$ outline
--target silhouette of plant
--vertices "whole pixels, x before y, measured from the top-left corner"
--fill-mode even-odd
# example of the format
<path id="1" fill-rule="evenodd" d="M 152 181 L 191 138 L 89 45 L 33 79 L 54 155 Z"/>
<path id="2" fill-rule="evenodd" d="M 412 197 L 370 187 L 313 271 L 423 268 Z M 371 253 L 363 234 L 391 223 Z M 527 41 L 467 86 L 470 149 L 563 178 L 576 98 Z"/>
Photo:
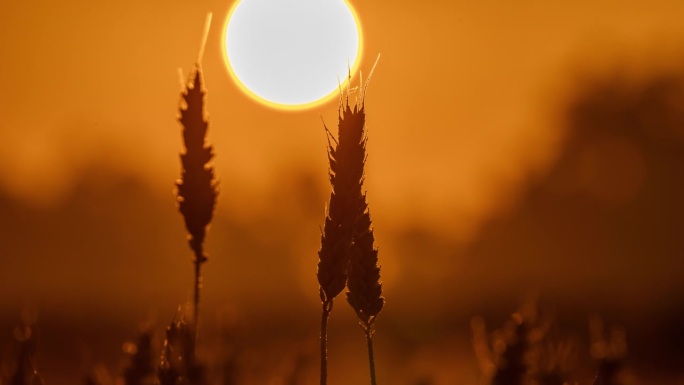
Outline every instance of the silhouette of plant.
<path id="1" fill-rule="evenodd" d="M 526 355 L 529 350 L 528 335 L 529 327 L 527 323 L 520 314 L 516 313 L 511 320 L 508 333 L 503 337 L 504 348 L 502 354 L 500 354 L 497 369 L 492 380 L 492 385 L 521 385 L 525 383 L 529 369 L 529 365 L 526 359 Z"/>
<path id="2" fill-rule="evenodd" d="M 352 228 L 358 215 L 360 214 L 355 192 L 362 184 L 364 154 L 359 152 L 351 137 L 352 115 L 346 116 L 343 112 L 342 105 L 340 105 L 338 129 L 339 135 L 339 140 L 332 139 L 335 146 L 330 141 L 332 136 L 326 127 L 328 139 L 329 178 L 332 188 L 327 213 L 325 220 L 319 253 L 317 276 L 320 287 L 319 292 L 322 303 L 321 336 L 321 385 L 325 385 L 327 381 L 327 324 L 329 315 L 333 307 L 333 300 L 344 288 L 346 284 L 352 239 Z"/>
<path id="3" fill-rule="evenodd" d="M 323 306 L 321 324 L 321 369 L 320 384 L 324 385 L 327 381 L 327 321 L 333 305 L 333 300 L 347 285 L 348 289 L 347 300 L 356 312 L 367 338 L 371 375 L 371 383 L 375 384 L 375 372 L 372 339 L 374 331 L 373 324 L 384 303 L 381 286 L 377 255 L 366 196 L 363 192 L 364 168 L 366 157 L 366 142 L 364 101 L 366 89 L 373 72 L 375 65 L 367 81 L 358 88 L 356 103 L 352 106 L 349 102 L 351 86 L 347 88 L 346 98 L 341 98 L 338 113 L 338 139 L 334 138 L 330 131 L 325 127 L 328 137 L 329 176 L 332 190 L 321 241 L 317 276 L 320 287 L 320 295 Z"/>
<path id="4" fill-rule="evenodd" d="M 490 340 L 483 320 L 478 316 L 471 321 L 473 336 L 473 346 L 477 357 L 480 362 L 481 369 L 486 377 L 491 378 L 491 385 L 522 385 L 526 383 L 530 369 L 528 355 L 530 348 L 528 337 L 530 326 L 520 313 L 514 313 L 504 327 L 494 332 Z"/>
<path id="5" fill-rule="evenodd" d="M 157 374 L 160 385 L 206 385 L 204 369 L 199 363 L 196 358 L 195 349 L 195 339 L 194 330 L 186 320 L 184 315 L 180 309 L 175 318 L 166 331 L 166 335 L 160 361 L 157 370 Z"/>
<path id="6" fill-rule="evenodd" d="M 24 312 L 22 319 L 21 325 L 16 327 L 14 333 L 9 360 L 5 362 L 4 369 L 8 371 L 0 379 L 0 383 L 12 385 L 43 385 L 44 382 L 37 370 L 36 363 L 37 341 L 34 322 L 27 320 Z"/>
<path id="7" fill-rule="evenodd" d="M 589 323 L 590 329 L 591 345 L 590 352 L 592 357 L 598 361 L 598 365 L 597 374 L 593 384 L 596 385 L 618 385 L 621 383 L 620 378 L 624 371 L 625 366 L 624 362 L 627 352 L 627 346 L 624 332 L 617 329 L 613 330 L 608 334 L 605 329 L 605 325 L 603 319 L 598 316 L 592 316 Z"/>
<path id="8" fill-rule="evenodd" d="M 153 360 L 153 354 L 152 344 L 153 334 L 151 330 L 146 330 L 139 335 L 137 343 L 129 347 L 130 351 L 128 352 L 131 356 L 129 366 L 125 368 L 123 375 L 124 385 L 145 385 L 152 384 L 150 377 L 154 375 L 155 371 Z"/>
<path id="9" fill-rule="evenodd" d="M 207 261 L 207 256 L 203 249 L 204 240 L 215 209 L 218 192 L 218 183 L 215 178 L 214 167 L 210 163 L 214 156 L 213 147 L 206 143 L 206 135 L 208 128 L 208 122 L 205 109 L 205 96 L 206 92 L 204 88 L 201 67 L 201 62 L 212 19 L 212 13 L 208 13 L 206 18 L 201 42 L 195 66 L 190 73 L 181 93 L 180 114 L 178 119 L 182 126 L 182 134 L 185 151 L 180 153 L 181 167 L 181 179 L 176 182 L 178 208 L 182 215 L 189 235 L 188 239 L 189 245 L 194 254 L 195 276 L 193 303 L 193 319 L 195 346 L 198 336 L 200 293 L 202 286 L 201 265 Z"/>
<path id="10" fill-rule="evenodd" d="M 375 366 L 373 348 L 373 336 L 375 332 L 375 321 L 377 316 L 383 308 L 385 300 L 382 294 L 382 285 L 380 279 L 380 268 L 378 264 L 378 252 L 375 243 L 371 220 L 365 192 L 362 192 L 364 179 L 363 168 L 367 156 L 366 149 L 367 138 L 365 128 L 365 117 L 364 102 L 362 93 L 359 103 L 352 108 L 346 100 L 341 122 L 347 122 L 346 126 L 340 125 L 340 132 L 350 136 L 351 142 L 357 145 L 353 151 L 361 161 L 361 167 L 362 173 L 358 189 L 354 190 L 358 204 L 357 218 L 353 226 L 351 253 L 347 281 L 347 301 L 355 311 L 366 337 L 369 359 L 371 384 L 376 385 Z"/>
<path id="11" fill-rule="evenodd" d="M 182 101 L 179 120 L 183 127 L 183 139 L 185 147 L 185 152 L 181 153 L 182 177 L 177 183 L 178 208 L 183 216 L 189 236 L 189 245 L 194 254 L 195 274 L 194 299 L 194 314 L 193 321 L 196 339 L 199 315 L 200 291 L 202 287 L 201 265 L 207 261 L 207 257 L 203 249 L 203 244 L 207 229 L 212 219 L 218 193 L 218 184 L 215 178 L 213 166 L 208 165 L 214 155 L 212 146 L 205 143 L 205 138 L 208 127 L 208 123 L 205 116 L 204 100 L 205 92 L 203 88 L 201 69 L 198 63 L 190 75 L 190 85 L 186 87 L 182 94 Z"/>

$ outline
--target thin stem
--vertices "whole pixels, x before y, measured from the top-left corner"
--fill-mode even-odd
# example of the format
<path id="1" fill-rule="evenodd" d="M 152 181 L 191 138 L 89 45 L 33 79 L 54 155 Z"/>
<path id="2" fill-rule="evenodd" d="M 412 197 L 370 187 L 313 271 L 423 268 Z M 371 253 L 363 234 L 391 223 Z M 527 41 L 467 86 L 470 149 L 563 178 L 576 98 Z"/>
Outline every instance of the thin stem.
<path id="1" fill-rule="evenodd" d="M 367 343 L 369 359 L 371 385 L 376 385 L 375 363 L 374 360 L 373 339 L 372 341 L 373 332 L 369 327 L 365 331 Z"/>
<path id="2" fill-rule="evenodd" d="M 193 319 L 194 327 L 195 351 L 197 350 L 198 340 L 198 335 L 200 295 L 200 291 L 202 286 L 201 267 L 204 257 L 201 252 L 196 252 L 195 259 L 195 281 L 194 290 Z"/>
<path id="3" fill-rule="evenodd" d="M 320 350 L 321 358 L 320 385 L 327 385 L 327 328 L 329 316 L 332 309 L 332 300 L 324 301 L 322 306 L 321 329 L 321 352 Z"/>

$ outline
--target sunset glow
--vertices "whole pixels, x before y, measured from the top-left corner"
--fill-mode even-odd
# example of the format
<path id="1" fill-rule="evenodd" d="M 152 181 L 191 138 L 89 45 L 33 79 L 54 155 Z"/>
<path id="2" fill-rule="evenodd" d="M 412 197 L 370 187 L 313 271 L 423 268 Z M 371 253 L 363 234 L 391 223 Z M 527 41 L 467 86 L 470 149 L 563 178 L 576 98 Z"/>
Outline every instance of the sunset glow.
<path id="1" fill-rule="evenodd" d="M 684 172 L 684 0 L 622 1 L 490 1 L 256 0 L 65 2 L 6 0 L 0 8 L 0 41 L 4 87 L 0 100 L 0 384 L 183 385 L 319 385 L 325 359 L 328 385 L 518 385 L 537 384 L 684 385 Z"/>
<path id="2" fill-rule="evenodd" d="M 328 100 L 336 94 L 341 81 L 347 78 L 350 65 L 356 70 L 361 56 L 361 36 L 359 22 L 350 5 L 342 0 L 328 0 L 324 1 L 302 0 L 283 1 L 275 0 L 243 0 L 235 4 L 228 16 L 224 33 L 224 52 L 225 62 L 232 78 L 247 95 L 269 106 L 282 109 L 299 109 L 312 107 Z"/>

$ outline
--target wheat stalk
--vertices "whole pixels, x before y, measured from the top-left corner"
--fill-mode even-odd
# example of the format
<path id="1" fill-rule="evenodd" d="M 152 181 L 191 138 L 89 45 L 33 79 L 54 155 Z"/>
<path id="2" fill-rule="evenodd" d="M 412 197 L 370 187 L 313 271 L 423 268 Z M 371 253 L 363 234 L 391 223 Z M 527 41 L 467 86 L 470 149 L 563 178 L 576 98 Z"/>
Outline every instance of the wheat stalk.
<path id="1" fill-rule="evenodd" d="M 180 307 L 175 318 L 167 329 L 161 356 L 157 370 L 158 381 L 160 385 L 204 385 L 207 383 L 205 377 L 205 370 L 199 363 L 196 358 L 195 350 L 196 350 L 194 329 L 188 323 Z"/>
<path id="2" fill-rule="evenodd" d="M 363 173 L 364 154 L 358 152 L 358 144 L 361 137 L 355 137 L 357 132 L 353 127 L 363 126 L 364 115 L 347 113 L 346 109 L 341 108 L 339 112 L 338 129 L 338 140 L 334 139 L 327 128 L 328 140 L 329 178 L 332 188 L 321 241 L 321 248 L 318 254 L 319 258 L 317 276 L 320 287 L 319 291 L 322 304 L 321 333 L 321 385 L 325 385 L 327 381 L 327 324 L 329 315 L 332 310 L 334 299 L 346 286 L 353 226 L 359 213 L 358 202 L 356 198 L 356 191 L 360 189 Z"/>
<path id="3" fill-rule="evenodd" d="M 359 185 L 354 191 L 354 198 L 356 202 L 356 217 L 352 229 L 352 243 L 347 278 L 347 301 L 355 311 L 365 335 L 368 349 L 371 385 L 376 385 L 375 364 L 373 346 L 374 324 L 376 318 L 384 306 L 385 300 L 382 294 L 382 284 L 380 280 L 380 268 L 378 264 L 378 251 L 375 245 L 373 229 L 366 194 L 363 190 L 363 184 L 364 180 L 363 169 L 367 155 L 366 146 L 368 138 L 365 128 L 365 108 L 364 104 L 367 87 L 373 72 L 373 70 L 364 85 L 362 78 L 359 88 L 357 101 L 352 109 L 348 102 L 348 96 L 344 108 L 344 116 L 349 118 L 356 124 L 350 125 L 350 136 L 354 138 L 355 147 L 353 151 L 361 162 L 362 173 Z"/>
<path id="4" fill-rule="evenodd" d="M 348 273 L 347 288 L 347 301 L 355 311 L 366 337 L 369 359 L 371 384 L 376 385 L 375 366 L 373 348 L 373 336 L 375 332 L 374 324 L 377 316 L 383 308 L 385 301 L 382 295 L 382 285 L 380 281 L 380 268 L 378 264 L 378 251 L 374 244 L 374 239 L 369 210 L 366 208 L 358 221 L 354 230 L 354 237 Z M 366 198 L 364 193 L 362 197 L 363 205 L 366 206 Z"/>
<path id="5" fill-rule="evenodd" d="M 202 286 L 201 265 L 207 261 L 207 257 L 203 249 L 203 245 L 207 229 L 211 221 L 216 204 L 218 190 L 213 167 L 208 164 L 214 155 L 212 146 L 205 143 L 205 138 L 208 127 L 208 123 L 205 115 L 204 102 L 205 90 L 203 89 L 201 67 L 197 63 L 190 75 L 188 83 L 182 94 L 182 100 L 179 120 L 183 128 L 182 134 L 185 148 L 185 152 L 181 153 L 182 176 L 177 185 L 178 208 L 183 216 L 188 234 L 189 245 L 194 254 L 195 274 L 194 297 L 194 317 L 193 322 L 196 330 L 198 325 L 199 315 L 200 291 Z"/>
<path id="6" fill-rule="evenodd" d="M 203 248 L 204 239 L 215 209 L 218 192 L 218 183 L 215 178 L 214 169 L 210 162 L 214 156 L 213 147 L 205 142 L 208 124 L 205 112 L 204 100 L 206 92 L 203 86 L 203 79 L 201 69 L 201 62 L 212 19 L 211 11 L 206 17 L 200 47 L 195 65 L 188 78 L 187 82 L 183 83 L 182 72 L 179 68 L 182 89 L 179 121 L 183 127 L 182 134 L 185 150 L 180 154 L 181 162 L 181 179 L 176 182 L 178 207 L 184 218 L 186 228 L 189 234 L 188 239 L 189 245 L 194 254 L 195 276 L 193 303 L 194 314 L 193 321 L 195 333 L 195 346 L 197 346 L 199 315 L 200 292 L 202 287 L 201 265 L 208 260 Z"/>
<path id="7" fill-rule="evenodd" d="M 321 240 L 321 248 L 318 253 L 319 257 L 317 276 L 320 287 L 319 292 L 322 303 L 321 332 L 321 385 L 325 385 L 327 381 L 327 325 L 329 316 L 333 306 L 333 300 L 344 288 L 346 284 L 352 228 L 356 213 L 353 191 L 359 186 L 362 175 L 362 161 L 358 162 L 352 150 L 352 146 L 347 135 L 341 134 L 350 131 L 345 128 L 351 124 L 350 119 L 345 120 L 340 114 L 338 126 L 340 135 L 338 140 L 332 139 L 334 146 L 331 142 L 330 132 L 326 129 L 329 139 L 328 144 L 329 178 L 332 188 Z"/>
<path id="8" fill-rule="evenodd" d="M 317 276 L 320 287 L 319 291 L 322 304 L 321 331 L 321 369 L 320 384 L 327 384 L 327 325 L 334 299 L 350 282 L 357 287 L 353 290 L 351 303 L 361 306 L 366 294 L 359 292 L 358 288 L 361 280 L 369 279 L 370 275 L 360 272 L 360 263 L 370 272 L 372 269 L 366 268 L 368 257 L 366 250 L 368 239 L 373 250 L 373 235 L 371 230 L 356 230 L 357 226 L 371 225 L 364 196 L 362 192 L 366 156 L 365 113 L 363 104 L 368 82 L 357 89 L 357 101 L 350 106 L 349 98 L 352 90 L 348 85 L 345 98 L 341 89 L 338 116 L 338 136 L 336 140 L 326 126 L 325 128 L 328 138 L 329 178 L 332 189 L 321 240 Z M 372 323 L 368 325 L 369 351 L 373 379 L 374 375 L 372 353 Z M 370 310 L 374 318 L 380 310 L 375 306 Z M 356 270 L 350 267 L 350 259 L 355 259 Z M 361 258 L 351 257 L 359 252 L 363 254 Z M 359 237 L 359 245 L 354 244 L 354 237 Z M 377 264 L 377 250 L 374 250 L 375 261 Z M 354 274 L 351 282 L 348 274 Z M 371 293 L 380 295 L 382 291 Z M 369 311 L 365 306 L 362 312 Z M 380 296 L 379 301 L 384 302 Z"/>

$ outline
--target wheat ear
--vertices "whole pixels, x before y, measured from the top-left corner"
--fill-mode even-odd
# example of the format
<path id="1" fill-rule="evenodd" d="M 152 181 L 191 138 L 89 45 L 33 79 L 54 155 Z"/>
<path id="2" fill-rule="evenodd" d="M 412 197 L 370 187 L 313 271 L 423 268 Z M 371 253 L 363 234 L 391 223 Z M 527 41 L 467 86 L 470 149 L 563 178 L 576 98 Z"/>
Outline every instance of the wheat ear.
<path id="1" fill-rule="evenodd" d="M 319 291 L 322 304 L 321 333 L 321 385 L 325 385 L 327 381 L 327 324 L 329 315 L 332 310 L 334 298 L 343 290 L 346 284 L 352 238 L 352 234 L 354 223 L 360 213 L 356 196 L 362 182 L 364 157 L 363 153 L 359 153 L 357 148 L 360 137 L 355 137 L 356 133 L 352 126 L 363 125 L 363 114 L 349 114 L 340 106 L 338 126 L 338 140 L 335 139 L 327 128 L 328 142 L 329 178 L 332 188 L 321 241 L 321 248 L 318 254 L 319 258 L 317 276 L 320 287 Z"/>
<path id="2" fill-rule="evenodd" d="M 182 168 L 180 180 L 176 182 L 178 205 L 179 209 L 184 218 L 186 228 L 189 234 L 188 239 L 190 247 L 194 254 L 193 262 L 195 266 L 194 304 L 194 317 L 195 337 L 197 337 L 197 329 L 199 317 L 200 291 L 202 286 L 201 265 L 208 260 L 203 249 L 203 245 L 207 229 L 211 221 L 216 204 L 218 189 L 218 184 L 215 178 L 213 167 L 209 164 L 214 155 L 212 146 L 205 143 L 205 138 L 208 127 L 208 122 L 205 116 L 204 100 L 205 92 L 203 88 L 201 68 L 198 63 L 190 74 L 189 84 L 182 93 L 182 100 L 179 120 L 183 128 L 182 133 L 185 150 L 180 156 Z"/>
<path id="3" fill-rule="evenodd" d="M 332 188 L 321 241 L 317 276 L 320 287 L 319 291 L 322 304 L 321 331 L 321 385 L 325 385 L 327 381 L 327 325 L 334 299 L 348 283 L 348 276 L 353 250 L 355 229 L 368 210 L 362 190 L 366 154 L 365 147 L 366 139 L 364 129 L 366 116 L 362 104 L 368 82 L 357 89 L 358 99 L 352 108 L 349 103 L 351 87 L 347 86 L 346 97 L 340 86 L 340 101 L 338 113 L 338 135 L 336 139 L 324 124 L 328 139 L 329 178 Z M 368 236 L 365 232 L 361 232 L 364 241 Z M 372 233 L 370 231 L 371 245 L 373 244 Z M 372 356 L 372 344 L 369 348 Z"/>
<path id="4" fill-rule="evenodd" d="M 354 123 L 347 128 L 351 131 L 349 135 L 353 138 L 354 147 L 353 151 L 358 159 L 361 159 L 361 176 L 359 186 L 354 191 L 354 199 L 356 203 L 356 219 L 353 225 L 352 241 L 347 280 L 347 300 L 356 313 L 357 317 L 366 337 L 369 359 L 371 385 L 376 385 L 375 364 L 373 346 L 374 324 L 376 318 L 384 306 L 385 300 L 382 294 L 382 284 L 380 280 L 380 268 L 378 264 L 378 251 L 375 245 L 374 234 L 366 195 L 363 189 L 364 176 L 363 171 L 367 154 L 366 148 L 367 140 L 367 134 L 365 128 L 365 112 L 364 99 L 370 75 L 366 83 L 359 86 L 358 99 L 352 108 L 346 100 L 343 112 L 344 117 Z"/>

